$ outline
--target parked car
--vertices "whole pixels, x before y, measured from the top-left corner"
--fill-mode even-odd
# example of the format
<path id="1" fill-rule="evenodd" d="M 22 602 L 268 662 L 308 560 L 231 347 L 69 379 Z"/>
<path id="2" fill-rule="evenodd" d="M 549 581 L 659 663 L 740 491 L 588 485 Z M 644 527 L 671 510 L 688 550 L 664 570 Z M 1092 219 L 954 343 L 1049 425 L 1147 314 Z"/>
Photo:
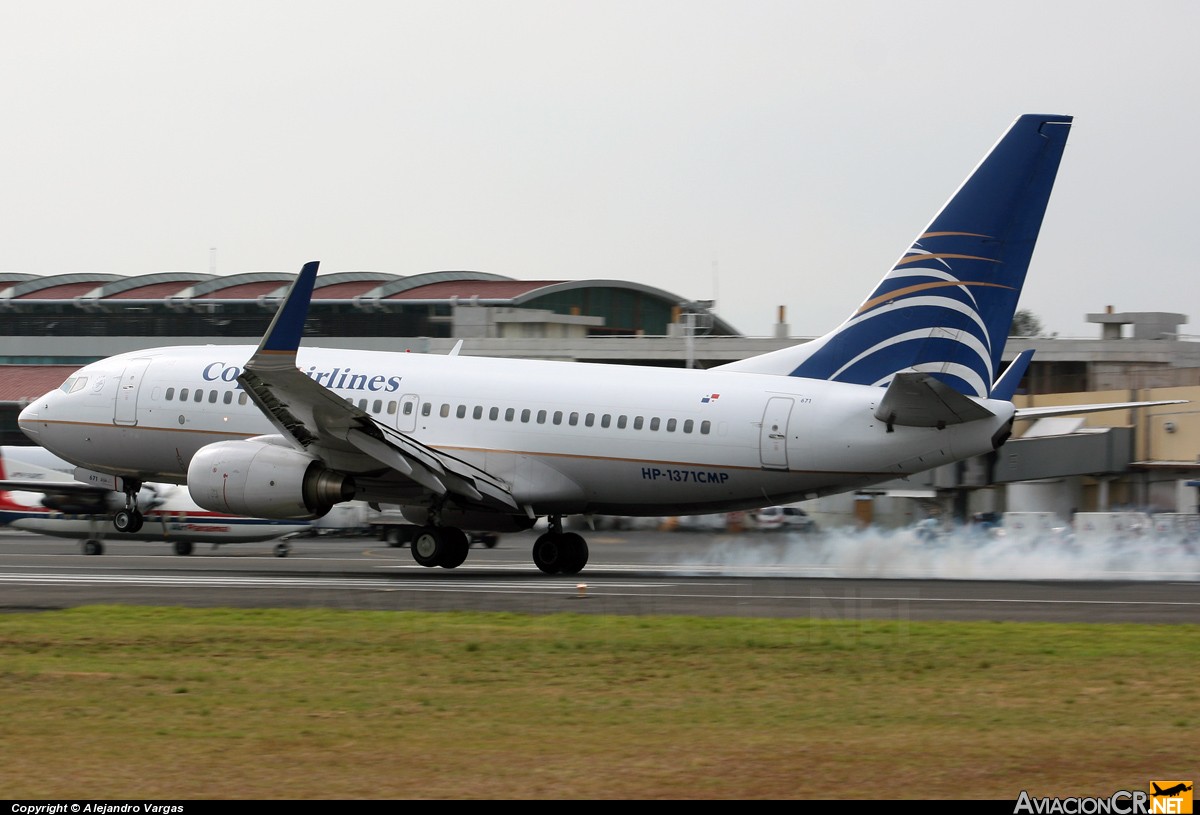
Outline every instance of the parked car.
<path id="1" fill-rule="evenodd" d="M 816 523 L 805 511 L 797 507 L 789 506 L 772 506 L 759 509 L 755 514 L 756 527 L 761 530 L 783 530 L 809 532 L 816 530 Z"/>

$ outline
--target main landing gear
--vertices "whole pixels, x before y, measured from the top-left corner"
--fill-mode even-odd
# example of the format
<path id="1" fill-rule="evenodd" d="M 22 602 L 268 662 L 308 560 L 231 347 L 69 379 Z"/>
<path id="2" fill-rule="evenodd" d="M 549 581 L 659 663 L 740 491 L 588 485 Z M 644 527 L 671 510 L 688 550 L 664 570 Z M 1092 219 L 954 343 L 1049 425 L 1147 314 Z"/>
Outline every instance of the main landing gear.
<path id="1" fill-rule="evenodd" d="M 411 540 L 410 547 L 413 557 L 418 564 L 427 567 L 441 567 L 449 569 L 456 568 L 464 562 L 469 551 L 470 543 L 466 533 L 455 527 L 443 527 L 427 525 L 420 528 Z"/>
<path id="2" fill-rule="evenodd" d="M 137 497 L 142 485 L 138 481 L 126 480 L 124 489 L 126 496 L 126 508 L 116 512 L 113 517 L 113 525 L 118 532 L 127 533 L 136 533 L 142 528 L 144 521 L 143 514 L 137 509 Z"/>
<path id="3" fill-rule="evenodd" d="M 583 537 L 575 533 L 562 531 L 561 516 L 550 516 L 550 530 L 538 537 L 534 544 L 532 554 L 535 565 L 545 574 L 570 576 L 579 573 L 587 563 L 589 555 L 587 544 Z M 420 528 L 411 539 L 410 548 L 413 558 L 419 564 L 426 567 L 458 568 L 464 562 L 469 552 L 470 540 L 465 532 L 455 527 L 446 527 L 430 524 Z"/>
<path id="4" fill-rule="evenodd" d="M 586 542 L 581 535 L 562 531 L 561 516 L 550 516 L 550 530 L 537 538 L 533 548 L 533 561 L 542 572 L 552 575 L 560 574 L 569 576 L 579 573 L 587 563 L 589 554 Z"/>

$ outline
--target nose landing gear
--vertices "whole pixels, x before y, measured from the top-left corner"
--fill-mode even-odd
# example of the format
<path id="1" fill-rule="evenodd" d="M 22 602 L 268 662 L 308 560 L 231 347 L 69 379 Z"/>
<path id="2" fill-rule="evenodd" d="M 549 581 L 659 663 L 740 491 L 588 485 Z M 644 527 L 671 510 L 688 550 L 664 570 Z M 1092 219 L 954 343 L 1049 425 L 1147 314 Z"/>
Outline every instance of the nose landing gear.
<path id="1" fill-rule="evenodd" d="M 136 533 L 142 528 L 144 521 L 143 514 L 137 509 L 137 497 L 142 485 L 140 481 L 126 480 L 124 487 L 126 498 L 126 508 L 116 512 L 113 517 L 113 525 L 118 532 L 127 533 Z"/>

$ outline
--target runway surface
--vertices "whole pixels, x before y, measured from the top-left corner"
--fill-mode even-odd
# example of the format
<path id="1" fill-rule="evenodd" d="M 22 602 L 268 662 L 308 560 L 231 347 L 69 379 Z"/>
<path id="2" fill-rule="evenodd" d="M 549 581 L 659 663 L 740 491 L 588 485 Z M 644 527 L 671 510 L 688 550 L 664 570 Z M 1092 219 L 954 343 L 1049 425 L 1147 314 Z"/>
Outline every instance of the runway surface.
<path id="1" fill-rule="evenodd" d="M 469 610 L 523 613 L 656 614 L 718 616 L 882 620 L 972 620 L 1131 623 L 1200 623 L 1200 557 L 1189 550 L 1075 552 L 1011 547 L 1001 550 L 973 543 L 933 545 L 891 536 L 832 538 L 783 533 L 608 531 L 587 533 L 591 554 L 587 569 L 575 577 L 546 577 L 530 561 L 534 533 L 503 536 L 496 548 L 473 547 L 465 565 L 453 570 L 421 568 L 408 551 L 365 537 L 296 539 L 289 558 L 273 557 L 273 543 L 231 545 L 216 549 L 200 544 L 192 556 L 175 556 L 168 544 L 106 541 L 104 556 L 82 556 L 78 542 L 0 530 L 0 611 L 23 611 L 105 603 L 210 607 L 269 607 L 444 611 Z"/>

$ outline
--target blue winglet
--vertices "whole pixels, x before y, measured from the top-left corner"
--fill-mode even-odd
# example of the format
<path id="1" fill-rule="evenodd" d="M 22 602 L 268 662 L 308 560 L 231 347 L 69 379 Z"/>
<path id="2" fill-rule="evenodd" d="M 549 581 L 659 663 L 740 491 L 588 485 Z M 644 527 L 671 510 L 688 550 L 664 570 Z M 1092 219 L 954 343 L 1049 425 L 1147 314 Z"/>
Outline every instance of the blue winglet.
<path id="1" fill-rule="evenodd" d="M 996 380 L 989 395 L 993 399 L 1011 401 L 1022 378 L 1026 371 L 1034 353 L 1033 349 L 1028 349 L 1019 353 L 1017 357 L 1012 361 L 1008 367 Z"/>
<path id="2" fill-rule="evenodd" d="M 283 303 L 277 312 L 259 347 L 259 352 L 282 353 L 293 353 L 298 349 L 314 287 L 319 261 L 312 261 L 305 264 L 290 288 Z"/>

